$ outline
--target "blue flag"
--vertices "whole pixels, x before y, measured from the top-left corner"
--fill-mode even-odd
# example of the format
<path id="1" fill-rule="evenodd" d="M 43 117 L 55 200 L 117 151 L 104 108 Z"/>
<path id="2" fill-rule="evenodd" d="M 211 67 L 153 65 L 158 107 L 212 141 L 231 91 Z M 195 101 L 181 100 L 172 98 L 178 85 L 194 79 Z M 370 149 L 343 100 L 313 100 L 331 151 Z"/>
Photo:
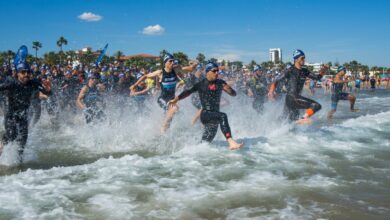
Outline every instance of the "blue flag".
<path id="1" fill-rule="evenodd" d="M 15 55 L 13 64 L 15 65 L 13 66 L 17 66 L 17 64 L 21 63 L 25 63 L 26 61 L 26 60 L 28 53 L 28 48 L 24 45 L 22 45 L 19 49 Z"/>
<path id="2" fill-rule="evenodd" d="M 100 63 L 107 49 L 108 45 L 109 44 L 106 44 L 103 50 L 102 50 L 100 55 L 97 60 L 95 64 L 96 64 L 97 67 Z"/>

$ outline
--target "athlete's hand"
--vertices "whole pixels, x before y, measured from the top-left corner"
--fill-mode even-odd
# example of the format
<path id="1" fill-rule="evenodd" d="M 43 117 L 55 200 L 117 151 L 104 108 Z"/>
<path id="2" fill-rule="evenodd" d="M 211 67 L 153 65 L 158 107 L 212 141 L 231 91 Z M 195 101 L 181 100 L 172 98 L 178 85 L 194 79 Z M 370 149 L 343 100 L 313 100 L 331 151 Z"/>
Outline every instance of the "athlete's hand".
<path id="1" fill-rule="evenodd" d="M 167 102 L 168 106 L 175 106 L 179 100 L 177 97 L 169 101 L 168 100 L 168 104 Z"/>
<path id="2" fill-rule="evenodd" d="M 135 85 L 131 85 L 130 88 L 131 91 L 135 91 Z"/>
<path id="3" fill-rule="evenodd" d="M 48 80 L 43 80 L 42 83 L 43 88 L 47 91 L 51 91 L 51 82 Z"/>

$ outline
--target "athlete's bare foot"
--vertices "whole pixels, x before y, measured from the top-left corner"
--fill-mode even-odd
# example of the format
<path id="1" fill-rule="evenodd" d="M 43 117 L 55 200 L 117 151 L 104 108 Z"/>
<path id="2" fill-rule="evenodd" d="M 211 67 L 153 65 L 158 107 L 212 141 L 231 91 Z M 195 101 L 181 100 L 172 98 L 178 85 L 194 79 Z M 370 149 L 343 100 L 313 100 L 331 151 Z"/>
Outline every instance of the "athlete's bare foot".
<path id="1" fill-rule="evenodd" d="M 354 112 L 359 112 L 361 110 L 357 109 L 352 109 L 349 111 Z"/>
<path id="2" fill-rule="evenodd" d="M 309 124 L 311 124 L 311 119 L 309 118 L 303 118 L 296 121 L 296 123 L 300 125 Z"/>
<path id="3" fill-rule="evenodd" d="M 244 144 L 242 143 L 238 143 L 234 140 L 231 138 L 227 139 L 227 140 L 229 144 L 229 149 L 232 150 L 236 150 L 241 148 L 241 146 L 242 148 Z"/>

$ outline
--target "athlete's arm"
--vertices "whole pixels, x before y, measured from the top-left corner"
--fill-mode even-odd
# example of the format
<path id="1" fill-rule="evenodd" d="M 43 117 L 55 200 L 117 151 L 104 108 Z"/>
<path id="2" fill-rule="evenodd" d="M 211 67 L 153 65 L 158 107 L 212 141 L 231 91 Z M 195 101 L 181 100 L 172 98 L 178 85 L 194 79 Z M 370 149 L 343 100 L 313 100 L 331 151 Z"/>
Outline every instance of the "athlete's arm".
<path id="1" fill-rule="evenodd" d="M 280 74 L 274 78 L 274 79 L 270 84 L 269 88 L 268 97 L 271 100 L 275 99 L 274 98 L 274 93 L 276 89 L 277 84 L 282 81 L 283 81 L 287 78 L 289 73 L 291 69 L 289 68 L 284 71 L 280 72 L 282 73 Z"/>
<path id="2" fill-rule="evenodd" d="M 334 83 L 347 83 L 350 81 L 346 80 L 341 79 L 341 77 L 337 74 L 336 75 L 334 79 Z"/>
<path id="3" fill-rule="evenodd" d="M 330 66 L 326 64 L 326 65 L 323 66 L 320 71 L 318 75 L 315 74 L 311 72 L 309 72 L 308 77 L 308 78 L 316 80 L 321 80 L 321 79 L 325 74 L 329 67 Z"/>
<path id="4" fill-rule="evenodd" d="M 77 106 L 81 109 L 82 109 L 82 110 L 86 108 L 85 103 L 84 105 L 83 100 L 88 90 L 88 87 L 86 86 L 84 86 L 81 90 L 78 97 L 76 101 Z"/>
<path id="5" fill-rule="evenodd" d="M 236 96 L 236 91 L 228 85 L 229 84 L 224 83 L 223 88 L 224 91 L 231 96 Z"/>
<path id="6" fill-rule="evenodd" d="M 184 90 L 181 94 L 177 96 L 173 99 L 168 102 L 168 105 L 176 105 L 176 104 L 178 101 L 183 99 L 191 95 L 193 92 L 198 91 L 199 86 L 200 82 L 196 84 L 193 87 L 188 90 Z"/>
<path id="7" fill-rule="evenodd" d="M 0 91 L 9 90 L 13 87 L 14 83 L 10 80 L 6 79 L 8 80 L 4 80 L 6 81 L 2 83 L 0 85 Z"/>
<path id="8" fill-rule="evenodd" d="M 189 66 L 181 67 L 179 70 L 179 72 L 190 72 L 194 71 L 196 66 L 197 66 L 198 63 L 196 62 L 191 61 L 189 62 L 190 64 Z"/>
<path id="9" fill-rule="evenodd" d="M 130 85 L 130 90 L 134 90 L 136 86 L 137 86 L 143 81 L 148 78 L 153 78 L 161 75 L 162 74 L 162 70 L 156 70 L 156 71 L 143 75 L 138 81 L 131 86 Z"/>
<path id="10" fill-rule="evenodd" d="M 51 84 L 49 80 L 45 80 L 44 82 L 43 80 L 43 83 L 38 82 L 40 81 L 34 81 L 34 84 L 35 82 L 40 92 L 47 96 L 51 95 Z"/>
<path id="11" fill-rule="evenodd" d="M 152 88 L 147 87 L 141 91 L 138 92 L 132 91 L 130 93 L 131 96 L 136 96 L 145 94 Z"/>

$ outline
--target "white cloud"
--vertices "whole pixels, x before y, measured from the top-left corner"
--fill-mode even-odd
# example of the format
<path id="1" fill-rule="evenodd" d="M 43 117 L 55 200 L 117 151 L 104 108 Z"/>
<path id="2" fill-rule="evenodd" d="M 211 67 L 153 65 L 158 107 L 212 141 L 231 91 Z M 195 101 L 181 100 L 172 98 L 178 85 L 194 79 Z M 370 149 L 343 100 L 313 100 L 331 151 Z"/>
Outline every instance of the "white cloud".
<path id="1" fill-rule="evenodd" d="M 214 57 L 220 60 L 239 61 L 249 62 L 250 60 L 261 61 L 267 61 L 268 57 L 268 53 L 260 50 L 258 51 L 254 51 L 242 50 L 231 48 L 224 48 L 222 45 L 220 48 L 213 51 L 209 56 Z"/>
<path id="2" fill-rule="evenodd" d="M 160 35 L 164 33 L 165 29 L 161 26 L 157 24 L 153 26 L 153 25 L 145 27 L 142 32 L 143 34 L 148 35 Z"/>
<path id="3" fill-rule="evenodd" d="M 77 17 L 79 18 L 79 19 L 90 22 L 96 21 L 100 21 L 103 17 L 99 15 L 94 14 L 90 12 L 85 12 Z"/>

